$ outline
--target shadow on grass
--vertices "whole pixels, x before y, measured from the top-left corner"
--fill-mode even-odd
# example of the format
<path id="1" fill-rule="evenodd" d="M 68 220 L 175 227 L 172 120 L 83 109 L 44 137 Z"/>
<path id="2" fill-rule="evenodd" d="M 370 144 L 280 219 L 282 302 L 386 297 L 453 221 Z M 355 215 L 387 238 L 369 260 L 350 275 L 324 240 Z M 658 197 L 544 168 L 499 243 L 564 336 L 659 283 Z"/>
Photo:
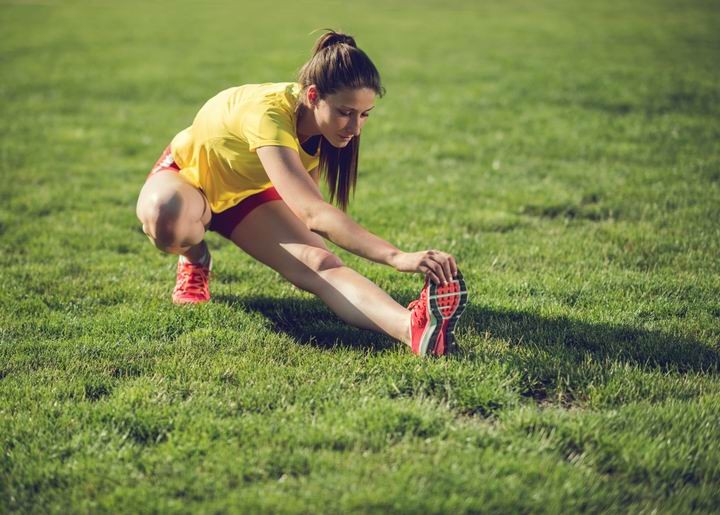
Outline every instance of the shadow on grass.
<path id="1" fill-rule="evenodd" d="M 497 310 L 469 304 L 456 332 L 462 334 L 469 325 L 478 334 L 508 342 L 512 351 L 530 351 L 530 359 L 553 362 L 558 370 L 574 367 L 585 361 L 625 363 L 667 371 L 684 372 L 717 372 L 720 368 L 720 356 L 717 350 L 695 339 L 673 336 L 661 332 L 608 324 L 584 322 L 563 317 L 546 318 L 530 313 Z M 344 347 L 382 352 L 399 345 L 393 339 L 373 332 L 354 328 L 341 321 L 318 299 L 294 299 L 263 297 L 242 297 L 231 295 L 215 296 L 216 301 L 240 306 L 249 311 L 258 312 L 272 323 L 276 330 L 286 333 L 301 344 L 309 344 L 321 348 Z M 482 355 L 482 350 L 467 348 L 460 355 L 467 359 Z"/>
<path id="2" fill-rule="evenodd" d="M 633 364 L 651 368 L 681 372 L 717 372 L 720 368 L 720 355 L 717 350 L 698 340 L 684 336 L 674 336 L 661 332 L 628 326 L 583 322 L 565 317 L 545 318 L 529 313 L 497 310 L 469 305 L 462 322 L 469 323 L 481 334 L 487 332 L 490 337 L 505 340 L 515 347 L 529 347 L 543 351 L 557 351 L 562 359 L 577 362 L 590 358 L 597 362 L 612 362 Z"/>
<path id="3" fill-rule="evenodd" d="M 246 297 L 231 295 L 214 295 L 213 301 L 240 307 L 250 312 L 257 312 L 271 322 L 275 330 L 289 335 L 300 344 L 312 345 L 319 348 L 328 350 L 339 347 L 378 352 L 384 352 L 399 345 L 394 339 L 375 332 L 356 328 L 345 323 L 332 312 L 319 299 L 261 297 L 262 296 Z"/>

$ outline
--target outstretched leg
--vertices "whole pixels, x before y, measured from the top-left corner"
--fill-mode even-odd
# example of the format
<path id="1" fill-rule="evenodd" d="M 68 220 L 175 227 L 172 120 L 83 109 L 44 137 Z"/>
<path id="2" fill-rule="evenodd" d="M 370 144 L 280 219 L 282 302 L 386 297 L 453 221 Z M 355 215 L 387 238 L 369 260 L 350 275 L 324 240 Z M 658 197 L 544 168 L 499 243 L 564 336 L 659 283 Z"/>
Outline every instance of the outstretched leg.
<path id="1" fill-rule="evenodd" d="M 283 201 L 273 201 L 262 204 L 245 217 L 232 232 L 231 239 L 236 245 L 256 259 L 274 269 L 299 288 L 315 294 L 322 300 L 342 319 L 354 326 L 382 332 L 409 345 L 411 341 L 410 330 L 410 312 L 392 299 L 389 295 L 369 280 L 343 264 L 339 258 L 328 250 L 322 237 L 312 232 L 295 216 Z"/>

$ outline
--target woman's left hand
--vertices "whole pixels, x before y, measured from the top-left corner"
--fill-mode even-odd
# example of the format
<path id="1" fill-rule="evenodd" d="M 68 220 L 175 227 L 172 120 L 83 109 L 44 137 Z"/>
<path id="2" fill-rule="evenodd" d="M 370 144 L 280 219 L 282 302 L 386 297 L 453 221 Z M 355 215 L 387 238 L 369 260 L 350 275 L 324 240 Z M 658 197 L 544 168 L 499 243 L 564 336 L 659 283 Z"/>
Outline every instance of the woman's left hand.
<path id="1" fill-rule="evenodd" d="M 426 250 L 422 251 L 409 253 L 401 252 L 395 256 L 391 264 L 397 270 L 403 272 L 410 272 L 423 273 L 432 281 L 437 284 L 448 283 L 457 275 L 457 265 L 453 256 L 444 252 L 437 250 Z"/>

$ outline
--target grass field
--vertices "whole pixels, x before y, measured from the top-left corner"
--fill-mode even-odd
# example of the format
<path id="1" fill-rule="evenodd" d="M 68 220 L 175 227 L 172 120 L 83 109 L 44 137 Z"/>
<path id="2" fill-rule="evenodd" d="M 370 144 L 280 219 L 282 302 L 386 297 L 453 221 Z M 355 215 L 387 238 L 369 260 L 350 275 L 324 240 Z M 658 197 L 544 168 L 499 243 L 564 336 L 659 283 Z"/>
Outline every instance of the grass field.
<path id="1" fill-rule="evenodd" d="M 0 513 L 136 512 L 341 513 L 602 512 L 671 513 L 720 511 L 720 5 L 715 1 L 386 1 L 313 3 L 0 1 L 0 422 Z M 388 91 L 365 126 L 358 192 L 349 212 L 363 225 L 407 251 L 436 247 L 455 254 L 470 288 L 471 302 L 458 329 L 459 357 L 422 360 L 388 338 L 345 326 L 311 295 L 299 291 L 213 233 L 207 238 L 215 259 L 214 302 L 183 310 L 170 304 L 176 260 L 152 248 L 135 219 L 134 204 L 147 171 L 173 135 L 189 124 L 201 103 L 221 89 L 242 83 L 292 80 L 323 26 L 353 33 L 379 67 Z M 339 252 L 345 261 L 407 304 L 418 292 L 422 280 Z"/>

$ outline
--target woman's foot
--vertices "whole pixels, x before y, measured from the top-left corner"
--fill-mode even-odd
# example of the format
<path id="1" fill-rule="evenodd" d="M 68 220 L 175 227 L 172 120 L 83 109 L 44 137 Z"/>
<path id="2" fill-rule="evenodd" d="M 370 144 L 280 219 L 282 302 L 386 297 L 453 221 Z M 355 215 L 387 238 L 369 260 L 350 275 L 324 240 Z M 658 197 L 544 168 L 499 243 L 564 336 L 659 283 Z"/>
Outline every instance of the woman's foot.
<path id="1" fill-rule="evenodd" d="M 212 265 L 212 258 L 207 254 L 206 263 L 193 264 L 185 258 L 182 255 L 178 261 L 176 285 L 171 296 L 174 304 L 194 304 L 210 301 L 209 282 L 209 278 Z"/>
<path id="2" fill-rule="evenodd" d="M 467 303 L 467 292 L 462 275 L 458 270 L 457 276 L 446 285 L 437 285 L 426 280 L 419 299 L 412 302 L 408 307 L 411 311 L 411 326 L 412 352 L 420 356 L 435 355 L 447 355 L 457 350 L 454 337 L 454 329 Z"/>

